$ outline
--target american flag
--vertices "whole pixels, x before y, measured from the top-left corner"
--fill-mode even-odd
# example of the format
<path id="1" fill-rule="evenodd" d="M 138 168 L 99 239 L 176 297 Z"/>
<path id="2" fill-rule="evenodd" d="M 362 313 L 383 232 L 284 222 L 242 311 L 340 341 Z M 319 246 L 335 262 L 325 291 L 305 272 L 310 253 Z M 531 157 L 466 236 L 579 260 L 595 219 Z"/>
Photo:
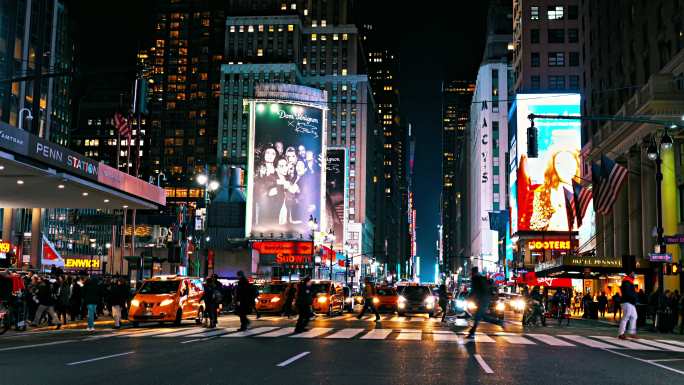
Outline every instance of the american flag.
<path id="1" fill-rule="evenodd" d="M 627 169 L 621 166 L 612 160 L 605 156 L 602 156 L 600 171 L 600 185 L 597 198 L 598 202 L 597 209 L 598 213 L 605 215 L 610 213 L 628 173 Z"/>
<path id="2" fill-rule="evenodd" d="M 568 226 L 568 231 L 573 231 L 574 227 L 576 208 L 575 200 L 573 192 L 572 192 L 566 188 L 563 188 L 565 199 L 567 216 Z"/>
<path id="3" fill-rule="evenodd" d="M 589 205 L 593 198 L 593 190 L 587 186 L 583 186 L 575 181 L 573 181 L 573 190 L 575 211 L 577 220 L 578 226 L 582 226 L 582 220 L 587 210 Z"/>
<path id="4" fill-rule="evenodd" d="M 124 137 L 129 137 L 130 139 L 131 133 L 131 127 L 127 119 L 121 114 L 117 112 L 114 116 L 114 124 L 118 132 L 119 136 Z"/>

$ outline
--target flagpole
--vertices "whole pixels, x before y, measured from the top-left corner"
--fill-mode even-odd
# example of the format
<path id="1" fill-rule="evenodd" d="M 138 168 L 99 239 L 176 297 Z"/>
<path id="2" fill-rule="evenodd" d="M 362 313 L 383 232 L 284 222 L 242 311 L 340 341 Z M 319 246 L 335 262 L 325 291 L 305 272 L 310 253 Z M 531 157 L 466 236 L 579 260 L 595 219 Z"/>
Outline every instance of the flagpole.
<path id="1" fill-rule="evenodd" d="M 120 270 L 120 274 L 122 274 L 123 276 L 124 266 L 125 241 L 126 237 L 125 236 L 127 219 L 126 218 L 127 214 L 127 210 L 125 207 L 123 210 L 123 220 L 121 234 L 121 245 L 120 249 L 121 251 Z"/>

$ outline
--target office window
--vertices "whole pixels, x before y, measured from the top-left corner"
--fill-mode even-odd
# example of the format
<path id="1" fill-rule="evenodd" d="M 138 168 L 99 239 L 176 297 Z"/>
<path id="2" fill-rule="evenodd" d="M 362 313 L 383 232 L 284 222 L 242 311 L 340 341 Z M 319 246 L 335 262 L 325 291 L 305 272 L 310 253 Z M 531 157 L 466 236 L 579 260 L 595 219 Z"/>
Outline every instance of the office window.
<path id="1" fill-rule="evenodd" d="M 563 52 L 549 52 L 548 55 L 548 66 L 553 67 L 560 67 L 565 66 L 565 53 Z"/>
<path id="2" fill-rule="evenodd" d="M 576 5 L 569 5 L 568 8 L 568 19 L 571 20 L 577 20 L 578 18 L 578 6 Z"/>
<path id="3" fill-rule="evenodd" d="M 294 25 L 292 24 L 288 24 L 288 32 L 293 32 L 294 30 Z"/>
<path id="4" fill-rule="evenodd" d="M 548 43 L 564 43 L 565 41 L 565 30 L 563 29 L 548 29 Z"/>
<path id="5" fill-rule="evenodd" d="M 579 39 L 578 38 L 578 29 L 568 29 L 567 34 L 569 43 L 577 43 Z"/>
<path id="6" fill-rule="evenodd" d="M 531 29 L 530 32 L 530 41 L 532 44 L 536 44 L 540 43 L 540 33 L 539 29 Z"/>
<path id="7" fill-rule="evenodd" d="M 534 67 L 539 67 L 540 65 L 540 54 L 537 52 L 532 52 L 531 55 L 531 66 Z"/>
<path id="8" fill-rule="evenodd" d="M 547 12 L 547 16 L 548 20 L 562 20 L 564 17 L 564 10 L 563 6 L 548 6 Z"/>
<path id="9" fill-rule="evenodd" d="M 531 78 L 531 89 L 540 89 L 541 87 L 540 80 L 540 76 L 538 75 L 532 75 Z"/>
<path id="10" fill-rule="evenodd" d="M 539 7 L 537 6 L 531 6 L 530 9 L 530 20 L 538 20 L 540 19 L 539 14 Z"/>
<path id="11" fill-rule="evenodd" d="M 548 88 L 551 89 L 564 89 L 565 87 L 565 77 L 561 75 L 561 76 L 556 75 L 552 75 L 548 77 Z"/>
<path id="12" fill-rule="evenodd" d="M 577 75 L 570 75 L 568 78 L 568 88 L 573 90 L 577 90 L 580 88 L 579 85 L 579 76 Z"/>
<path id="13" fill-rule="evenodd" d="M 569 66 L 574 67 L 579 66 L 579 52 L 569 52 Z"/>

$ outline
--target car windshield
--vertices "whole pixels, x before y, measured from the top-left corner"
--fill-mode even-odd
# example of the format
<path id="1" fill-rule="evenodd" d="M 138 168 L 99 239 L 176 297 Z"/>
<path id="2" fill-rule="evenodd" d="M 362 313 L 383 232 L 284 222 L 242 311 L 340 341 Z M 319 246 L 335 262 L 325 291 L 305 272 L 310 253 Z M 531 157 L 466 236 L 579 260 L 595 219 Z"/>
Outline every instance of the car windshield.
<path id="1" fill-rule="evenodd" d="M 314 295 L 324 293 L 322 294 L 326 294 L 329 293 L 330 289 L 330 284 L 312 284 L 311 289 L 311 293 Z"/>
<path id="2" fill-rule="evenodd" d="M 259 293 L 262 294 L 280 294 L 284 292 L 286 285 L 282 284 L 273 284 L 269 285 L 266 285 L 260 288 L 259 289 Z"/>
<path id="3" fill-rule="evenodd" d="M 396 291 L 393 289 L 382 289 L 382 288 L 377 290 L 377 294 L 380 296 L 392 296 L 396 295 Z"/>
<path id="4" fill-rule="evenodd" d="M 423 286 L 408 286 L 403 289 L 402 294 L 404 297 L 417 299 L 421 299 L 425 297 L 430 294 L 430 290 L 427 287 Z"/>
<path id="5" fill-rule="evenodd" d="M 173 294 L 177 292 L 179 287 L 180 281 L 176 280 L 170 281 L 146 281 L 140 289 L 139 294 Z"/>

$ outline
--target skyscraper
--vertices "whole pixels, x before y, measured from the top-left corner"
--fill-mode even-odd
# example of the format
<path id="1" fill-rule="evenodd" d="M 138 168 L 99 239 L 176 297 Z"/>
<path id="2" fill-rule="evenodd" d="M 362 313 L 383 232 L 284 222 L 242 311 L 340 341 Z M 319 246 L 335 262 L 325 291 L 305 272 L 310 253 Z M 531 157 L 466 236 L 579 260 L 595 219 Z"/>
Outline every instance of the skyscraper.
<path id="1" fill-rule="evenodd" d="M 464 177 L 466 168 L 466 161 L 467 151 L 465 142 L 471 103 L 475 87 L 474 82 L 463 80 L 452 80 L 442 83 L 442 186 L 440 208 L 442 231 L 441 247 L 443 259 L 441 271 L 453 271 L 456 267 L 456 257 L 464 254 L 467 224 L 466 215 L 467 204 L 465 199 L 467 190 Z"/>

